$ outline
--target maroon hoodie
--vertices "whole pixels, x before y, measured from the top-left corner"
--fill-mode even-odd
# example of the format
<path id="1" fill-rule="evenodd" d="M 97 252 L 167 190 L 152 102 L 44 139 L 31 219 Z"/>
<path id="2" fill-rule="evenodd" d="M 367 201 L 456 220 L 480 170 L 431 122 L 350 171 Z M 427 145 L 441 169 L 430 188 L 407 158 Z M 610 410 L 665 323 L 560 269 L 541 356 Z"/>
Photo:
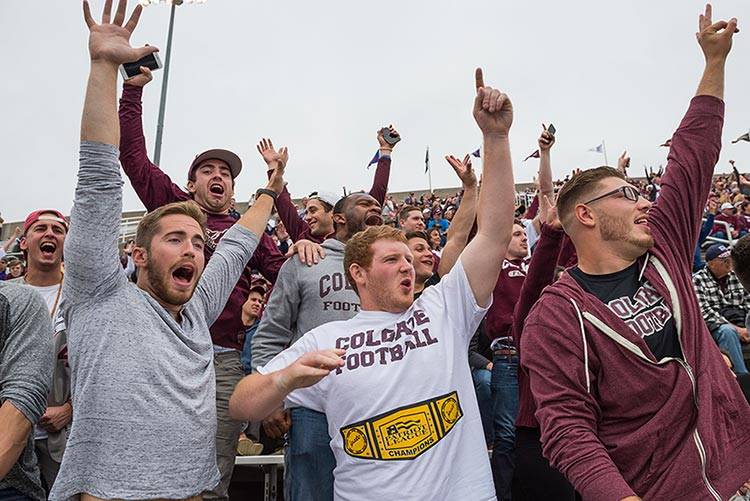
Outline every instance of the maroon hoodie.
<path id="1" fill-rule="evenodd" d="M 188 200 L 192 197 L 178 186 L 148 158 L 142 124 L 141 87 L 124 85 L 119 112 L 121 134 L 120 149 L 120 162 L 134 189 L 148 211 L 173 202 Z M 224 309 L 218 318 L 210 328 L 213 344 L 240 351 L 239 334 L 244 332 L 241 314 L 242 307 L 248 296 L 252 279 L 251 270 L 257 268 L 269 281 L 274 282 L 285 259 L 273 241 L 267 234 L 263 233 L 256 249 L 249 263 L 227 301 Z M 209 260 L 225 231 L 237 222 L 229 214 L 216 214 L 206 213 L 209 240 L 205 248 L 205 260 Z"/>
<path id="2" fill-rule="evenodd" d="M 634 494 L 646 499 L 720 500 L 729 498 L 750 476 L 750 408 L 706 327 L 693 289 L 690 270 L 703 207 L 710 187 L 712 171 L 720 153 L 724 103 L 713 96 L 695 96 L 672 141 L 660 196 L 648 216 L 655 246 L 638 260 L 642 273 L 667 303 L 674 317 L 684 360 L 666 358 L 657 362 L 644 340 L 596 297 L 586 292 L 568 273 L 546 290 L 528 317 L 523 334 L 521 365 L 528 371 L 545 455 L 586 500 L 617 500 Z"/>

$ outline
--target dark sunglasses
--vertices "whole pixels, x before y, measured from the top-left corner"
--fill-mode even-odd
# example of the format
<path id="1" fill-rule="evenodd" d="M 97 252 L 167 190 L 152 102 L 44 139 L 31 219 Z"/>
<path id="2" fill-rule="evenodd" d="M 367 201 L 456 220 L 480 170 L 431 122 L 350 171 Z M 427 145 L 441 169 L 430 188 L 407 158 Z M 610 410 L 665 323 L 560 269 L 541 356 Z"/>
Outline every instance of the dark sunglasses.
<path id="1" fill-rule="evenodd" d="M 637 202 L 640 196 L 639 191 L 630 185 L 626 185 L 606 193 L 583 203 L 587 205 L 599 200 L 613 195 L 620 194 L 626 199 L 633 202 Z"/>

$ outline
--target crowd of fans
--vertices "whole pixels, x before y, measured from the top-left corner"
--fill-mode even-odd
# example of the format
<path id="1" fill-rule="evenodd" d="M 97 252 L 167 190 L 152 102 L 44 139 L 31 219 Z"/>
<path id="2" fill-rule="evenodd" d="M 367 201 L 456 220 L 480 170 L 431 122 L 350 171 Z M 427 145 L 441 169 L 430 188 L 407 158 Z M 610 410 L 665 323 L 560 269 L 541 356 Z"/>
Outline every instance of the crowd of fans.
<path id="1" fill-rule="evenodd" d="M 80 167 L 72 215 L 48 208 L 32 211 L 0 250 L 0 499 L 227 499 L 237 455 L 285 454 L 285 499 L 536 499 L 750 499 L 750 375 L 746 366 L 750 355 L 750 179 L 731 162 L 731 175 L 714 175 L 723 123 L 723 69 L 737 21 L 712 23 L 710 5 L 700 19 L 699 41 L 707 61 L 704 77 L 680 127 L 665 145 L 670 153 L 666 166 L 635 176 L 625 151 L 614 168 L 578 169 L 557 182 L 551 177 L 555 130 L 544 125 L 538 140 L 539 169 L 532 189 L 515 190 L 507 138 L 514 114 L 508 96 L 485 85 L 479 69 L 473 114 L 484 137 L 482 179 L 475 174 L 471 155 L 446 157 L 462 188 L 447 196 L 410 193 L 399 201 L 387 191 L 401 136 L 392 125 L 377 130 L 378 157 L 371 189 L 342 196 L 315 190 L 295 205 L 283 175 L 294 156 L 265 137 L 256 146 L 268 179 L 242 215 L 234 208 L 235 181 L 244 164 L 231 150 L 213 149 L 198 154 L 187 169 L 185 190 L 148 159 L 142 123 L 142 95 L 153 76 L 148 68 L 124 83 L 116 110 L 116 66 L 156 50 L 128 45 L 141 8 L 125 23 L 125 0 L 111 18 L 109 1 L 99 25 L 84 2 L 92 65 L 82 123 Z M 148 211 L 134 238 L 121 243 L 122 170 Z"/>

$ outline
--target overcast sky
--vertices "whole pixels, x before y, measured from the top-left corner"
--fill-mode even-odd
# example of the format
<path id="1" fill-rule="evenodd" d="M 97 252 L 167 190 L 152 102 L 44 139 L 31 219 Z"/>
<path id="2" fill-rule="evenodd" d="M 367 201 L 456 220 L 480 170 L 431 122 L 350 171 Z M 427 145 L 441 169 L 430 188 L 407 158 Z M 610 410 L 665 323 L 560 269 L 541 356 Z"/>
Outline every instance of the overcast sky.
<path id="1" fill-rule="evenodd" d="M 425 189 L 429 181 L 424 173 L 425 146 L 430 145 L 433 188 L 459 184 L 443 155 L 462 155 L 479 147 L 481 137 L 471 115 L 474 67 L 483 66 L 486 83 L 509 93 L 516 109 L 511 139 L 516 181 L 529 181 L 537 170 L 537 160 L 520 161 L 535 149 L 542 122 L 553 122 L 559 131 L 551 159 L 556 178 L 574 169 L 603 164 L 603 156 L 587 151 L 605 139 L 610 165 L 626 147 L 632 156 L 632 174 L 665 161 L 666 149 L 657 147 L 673 132 L 695 91 L 704 63 L 694 35 L 704 3 L 694 0 L 632 1 L 403 1 L 356 2 L 339 0 L 274 2 L 268 1 L 209 0 L 204 4 L 177 7 L 161 166 L 177 183 L 185 183 L 187 166 L 198 152 L 214 147 L 230 148 L 242 157 L 245 166 L 236 186 L 237 200 L 246 200 L 264 181 L 264 165 L 254 146 L 264 135 L 291 149 L 287 177 L 293 197 L 315 190 L 367 189 L 374 171 L 364 167 L 377 149 L 376 130 L 392 122 L 404 137 L 394 151 L 390 190 Z M 6 221 L 20 220 L 33 209 L 51 207 L 70 212 L 75 182 L 80 115 L 88 69 L 87 34 L 78 0 L 37 1 L 0 2 L 0 38 L 5 66 L 0 83 L 3 188 L 0 209 Z M 714 3 L 714 19 L 738 17 L 740 29 L 727 67 L 726 118 L 719 171 L 729 171 L 728 159 L 735 158 L 742 170 L 750 170 L 750 143 L 729 143 L 749 128 L 750 4 L 736 0 Z M 131 42 L 159 46 L 165 56 L 169 6 L 162 4 L 147 7 Z M 153 148 L 163 71 L 157 71 L 144 96 L 144 124 L 150 156 Z M 143 208 L 126 180 L 124 210 Z M 92 10 L 99 19 L 104 0 L 92 0 Z"/>

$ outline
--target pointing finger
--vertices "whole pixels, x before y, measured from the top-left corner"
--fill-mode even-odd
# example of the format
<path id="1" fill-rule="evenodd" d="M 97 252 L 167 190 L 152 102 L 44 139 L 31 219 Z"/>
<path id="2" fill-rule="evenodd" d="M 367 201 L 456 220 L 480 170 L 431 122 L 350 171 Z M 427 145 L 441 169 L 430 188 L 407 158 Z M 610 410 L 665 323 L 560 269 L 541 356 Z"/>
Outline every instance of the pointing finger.
<path id="1" fill-rule="evenodd" d="M 475 73 L 475 83 L 476 89 L 480 89 L 480 88 L 484 87 L 483 73 L 481 68 L 476 68 Z"/>

